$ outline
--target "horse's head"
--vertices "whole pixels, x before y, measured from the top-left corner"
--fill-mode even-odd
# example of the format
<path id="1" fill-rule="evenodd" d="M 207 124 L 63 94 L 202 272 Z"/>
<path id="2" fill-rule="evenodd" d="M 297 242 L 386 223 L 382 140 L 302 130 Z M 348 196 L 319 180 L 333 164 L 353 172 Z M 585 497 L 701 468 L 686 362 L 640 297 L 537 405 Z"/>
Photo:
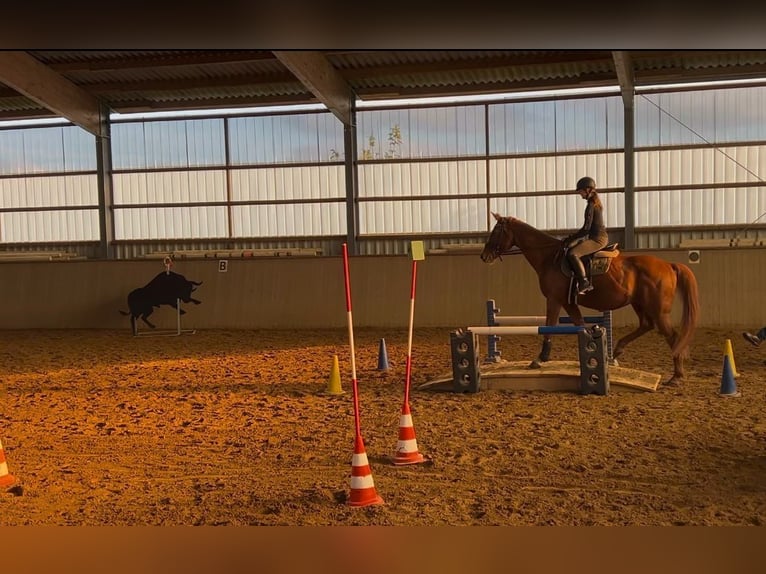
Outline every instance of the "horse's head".
<path id="1" fill-rule="evenodd" d="M 493 212 L 492 214 L 496 220 L 496 223 L 490 234 L 481 254 L 481 259 L 486 263 L 492 263 L 503 255 L 509 252 L 511 248 L 515 245 L 513 232 L 510 225 L 512 217 L 503 217 L 498 214 Z"/>

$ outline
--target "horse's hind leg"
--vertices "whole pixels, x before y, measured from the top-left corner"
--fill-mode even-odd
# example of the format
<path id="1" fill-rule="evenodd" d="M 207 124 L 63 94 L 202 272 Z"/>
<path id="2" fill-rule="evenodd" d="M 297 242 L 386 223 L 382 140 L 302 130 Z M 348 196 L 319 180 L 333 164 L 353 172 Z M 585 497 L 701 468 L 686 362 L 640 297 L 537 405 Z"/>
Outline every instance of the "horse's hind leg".
<path id="1" fill-rule="evenodd" d="M 623 353 L 626 346 L 630 343 L 653 329 L 654 325 L 653 321 L 644 313 L 642 309 L 633 304 L 631 304 L 639 320 L 639 324 L 637 328 L 623 337 L 619 339 L 613 351 L 613 358 L 616 359 Z"/>
<path id="2" fill-rule="evenodd" d="M 529 368 L 541 368 L 543 362 L 547 362 L 549 360 L 552 346 L 552 340 L 550 335 L 545 335 L 543 339 L 541 350 L 539 355 L 530 363 Z M 558 324 L 558 320 L 561 307 L 560 304 L 549 299 L 546 304 L 546 325 L 551 326 Z"/>
<path id="3" fill-rule="evenodd" d="M 678 335 L 672 324 L 670 313 L 662 313 L 657 319 L 657 330 L 664 336 L 667 343 L 672 350 Z M 684 359 L 687 351 L 685 350 L 672 355 L 674 366 L 674 374 L 664 385 L 676 386 L 684 377 Z"/>

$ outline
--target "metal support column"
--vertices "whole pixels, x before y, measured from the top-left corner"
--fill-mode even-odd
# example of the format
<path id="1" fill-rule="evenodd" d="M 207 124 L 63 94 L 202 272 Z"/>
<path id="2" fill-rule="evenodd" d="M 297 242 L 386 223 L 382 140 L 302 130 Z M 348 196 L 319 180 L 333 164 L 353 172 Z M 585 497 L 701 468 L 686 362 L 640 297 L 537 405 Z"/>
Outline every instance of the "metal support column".
<path id="1" fill-rule="evenodd" d="M 634 106 L 635 83 L 632 58 L 629 51 L 613 51 L 612 53 L 618 80 L 620 85 L 624 109 L 624 197 L 625 221 L 623 247 L 628 250 L 636 248 L 635 237 L 635 156 L 634 149 L 635 145 L 634 136 L 635 131 Z"/>
<path id="2" fill-rule="evenodd" d="M 351 124 L 344 124 L 345 181 L 346 191 L 346 208 L 347 236 L 346 241 L 349 254 L 358 254 L 358 248 L 356 240 L 357 232 L 357 223 L 359 219 L 359 208 L 357 200 L 358 192 L 357 149 L 357 126 L 355 105 L 352 100 L 351 109 Z"/>
<path id="3" fill-rule="evenodd" d="M 635 144 L 634 138 L 635 116 L 634 110 L 633 98 L 631 97 L 629 103 L 625 100 L 624 113 L 624 195 L 625 225 L 624 248 L 628 250 L 636 249 L 635 232 Z"/>
<path id="4" fill-rule="evenodd" d="M 101 135 L 96 137 L 97 178 L 99 213 L 99 237 L 100 241 L 99 250 L 100 257 L 104 259 L 114 259 L 113 243 L 114 239 L 113 200 L 112 169 L 111 128 L 109 117 L 110 109 L 102 104 L 100 108 L 99 118 L 101 125 Z"/>

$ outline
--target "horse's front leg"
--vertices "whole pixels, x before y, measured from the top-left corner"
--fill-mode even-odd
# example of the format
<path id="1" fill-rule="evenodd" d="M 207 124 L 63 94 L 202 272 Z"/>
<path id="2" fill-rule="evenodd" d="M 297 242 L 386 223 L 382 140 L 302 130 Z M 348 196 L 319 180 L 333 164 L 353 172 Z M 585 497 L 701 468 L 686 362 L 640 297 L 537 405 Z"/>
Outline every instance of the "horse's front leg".
<path id="1" fill-rule="evenodd" d="M 565 310 L 571 319 L 573 325 L 578 326 L 585 326 L 585 321 L 581 311 L 578 305 L 574 304 L 567 304 L 563 306 Z"/>
<path id="2" fill-rule="evenodd" d="M 549 362 L 552 345 L 552 340 L 550 335 L 544 335 L 540 354 L 530 363 L 529 368 L 541 368 L 543 362 Z M 549 298 L 546 303 L 546 326 L 554 326 L 558 324 L 561 305 Z"/>

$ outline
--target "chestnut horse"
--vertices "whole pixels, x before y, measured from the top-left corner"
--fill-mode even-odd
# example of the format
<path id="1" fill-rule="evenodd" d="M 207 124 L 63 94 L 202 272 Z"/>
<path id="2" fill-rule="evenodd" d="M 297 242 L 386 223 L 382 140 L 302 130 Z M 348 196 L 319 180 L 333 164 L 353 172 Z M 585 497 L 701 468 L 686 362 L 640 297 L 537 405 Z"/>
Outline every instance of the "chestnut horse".
<path id="1" fill-rule="evenodd" d="M 557 325 L 562 306 L 576 325 L 585 325 L 579 305 L 601 311 L 618 309 L 630 304 L 638 317 L 639 324 L 636 329 L 619 340 L 613 352 L 614 358 L 619 357 L 629 343 L 655 328 L 664 336 L 671 350 L 674 366 L 673 376 L 664 384 L 675 385 L 684 377 L 684 360 L 688 355 L 688 348 L 697 324 L 699 309 L 697 280 L 690 268 L 682 263 L 671 263 L 650 255 L 614 256 L 606 273 L 591 276 L 594 290 L 579 296 L 575 303 L 569 303 L 570 279 L 561 269 L 562 241 L 518 219 L 493 213 L 496 223 L 481 253 L 481 260 L 490 264 L 517 246 L 538 275 L 540 289 L 546 300 L 546 325 Z M 674 328 L 671 321 L 671 310 L 677 290 L 683 300 L 683 313 L 679 332 Z M 530 368 L 539 368 L 541 363 L 549 360 L 552 339 L 548 335 L 544 338 L 540 355 L 530 364 Z"/>

